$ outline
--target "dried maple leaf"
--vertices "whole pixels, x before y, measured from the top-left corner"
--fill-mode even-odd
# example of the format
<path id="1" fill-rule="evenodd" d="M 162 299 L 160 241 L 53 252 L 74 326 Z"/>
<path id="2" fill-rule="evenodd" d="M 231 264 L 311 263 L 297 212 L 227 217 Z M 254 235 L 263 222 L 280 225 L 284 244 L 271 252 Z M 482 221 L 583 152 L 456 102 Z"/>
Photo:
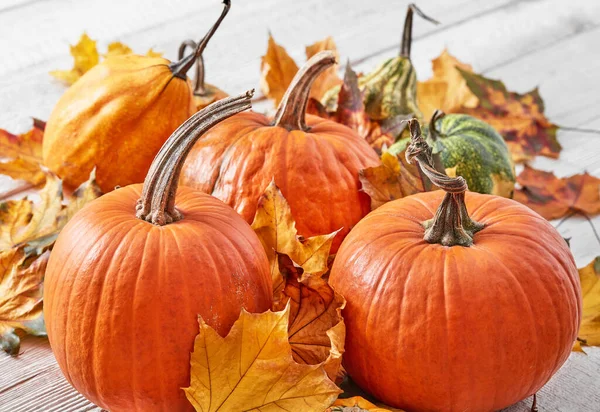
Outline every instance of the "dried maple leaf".
<path id="1" fill-rule="evenodd" d="M 586 345 L 595 346 L 600 346 L 600 256 L 594 259 L 591 263 L 579 270 L 582 293 L 583 307 L 582 320 L 578 336 L 578 338 L 584 341 Z"/>
<path id="2" fill-rule="evenodd" d="M 43 189 L 39 192 L 40 202 L 34 205 L 32 201 L 27 199 L 17 200 L 10 200 L 0 204 L 0 250 L 10 248 L 14 246 L 49 234 L 57 230 L 58 217 L 63 208 L 62 201 L 63 201 L 62 182 L 52 173 L 46 174 L 46 184 Z"/>
<path id="3" fill-rule="evenodd" d="M 33 186 L 37 186 L 43 184 L 45 180 L 45 174 L 42 170 L 39 163 L 34 162 L 21 158 L 13 159 L 6 162 L 0 162 L 0 174 L 9 176 L 14 179 L 23 180 L 27 181 Z"/>
<path id="4" fill-rule="evenodd" d="M 398 155 L 394 155 L 389 152 L 384 152 L 381 157 L 382 163 L 380 166 L 367 168 L 359 171 L 359 176 L 362 186 L 362 190 L 368 194 L 371 198 L 371 209 L 373 210 L 385 203 L 394 200 L 417 193 L 432 190 L 434 187 L 428 178 L 421 172 L 420 168 L 407 162 L 405 158 L 405 151 L 401 151 Z"/>
<path id="5" fill-rule="evenodd" d="M 19 135 L 15 135 L 0 128 L 0 156 L 4 158 L 10 158 L 15 159 L 20 158 L 33 163 L 42 163 L 42 146 L 45 123 L 34 118 L 32 129 L 25 133 Z"/>
<path id="6" fill-rule="evenodd" d="M 326 235 L 322 235 L 305 238 L 298 235 L 293 217 L 289 205 L 274 181 L 272 181 L 259 199 L 256 213 L 251 226 L 260 239 L 269 259 L 273 283 L 274 296 L 277 301 L 284 284 L 284 279 L 279 269 L 277 253 L 281 253 L 286 255 L 303 268 L 305 272 L 316 276 L 320 276 L 328 271 L 328 257 L 333 240 L 338 231 Z"/>
<path id="7" fill-rule="evenodd" d="M 469 88 L 479 100 L 479 105 L 474 108 L 463 108 L 461 112 L 477 117 L 487 122 L 495 128 L 505 139 L 515 162 L 522 162 L 537 155 L 541 155 L 553 158 L 558 158 L 561 147 L 557 140 L 556 133 L 558 126 L 550 122 L 544 115 L 544 105 L 537 88 L 525 94 L 509 92 L 501 81 L 489 79 L 477 74 L 457 68 L 466 81 Z"/>
<path id="8" fill-rule="evenodd" d="M 20 344 L 20 337 L 15 333 L 15 329 L 20 329 L 34 335 L 44 335 L 45 331 L 42 314 L 42 289 L 43 278 L 49 255 L 49 251 L 43 252 L 41 256 L 25 253 L 25 246 L 0 251 L 0 346 L 3 350 L 12 355 L 18 355 Z"/>
<path id="9" fill-rule="evenodd" d="M 478 105 L 478 100 L 468 87 L 466 81 L 457 68 L 459 68 L 466 72 L 472 72 L 472 66 L 461 62 L 444 49 L 440 56 L 432 61 L 433 76 L 426 81 L 417 83 L 417 98 L 419 107 L 423 113 L 425 119 L 429 119 L 433 114 L 436 109 L 440 109 L 446 113 L 453 113 L 460 112 L 462 108 L 474 108 Z"/>
<path id="10" fill-rule="evenodd" d="M 268 46 L 266 54 L 261 59 L 261 73 L 260 86 L 263 94 L 269 98 L 274 100 L 276 106 L 279 104 L 288 86 L 298 70 L 298 67 L 293 59 L 289 55 L 284 48 L 276 43 L 271 33 L 269 33 Z"/>
<path id="11" fill-rule="evenodd" d="M 77 44 L 70 47 L 70 52 L 74 59 L 74 67 L 70 70 L 59 70 L 51 71 L 49 74 L 71 86 L 76 81 L 88 71 L 100 62 L 100 55 L 97 49 L 96 41 L 91 39 L 85 32 Z M 107 57 L 133 54 L 133 50 L 128 46 L 120 42 L 111 42 L 107 48 L 107 53 L 102 56 Z M 151 47 L 146 54 L 146 56 L 153 57 L 161 57 L 162 53 L 154 51 Z"/>
<path id="12" fill-rule="evenodd" d="M 337 73 L 339 68 L 337 63 L 328 68 L 322 73 L 317 78 L 313 83 L 310 93 L 310 97 L 320 100 L 328 90 L 342 82 Z M 332 37 L 328 36 L 324 40 L 318 41 L 311 45 L 306 47 L 306 56 L 307 60 L 319 52 L 325 50 L 333 51 L 335 55 L 336 61 L 339 61 L 339 54 L 335 43 Z"/>
<path id="13" fill-rule="evenodd" d="M 222 411 L 310 411 L 321 412 L 333 402 L 341 391 L 337 387 L 327 376 L 322 365 L 300 365 L 293 360 L 288 338 L 289 306 L 279 312 L 268 311 L 261 314 L 250 314 L 243 309 L 239 319 L 235 322 L 227 336 L 223 338 L 199 317 L 200 331 L 195 340 L 193 352 L 191 356 L 191 374 L 190 387 L 184 388 L 185 394 L 196 410 L 205 412 Z"/>
<path id="14" fill-rule="evenodd" d="M 74 59 L 74 64 L 72 70 L 59 70 L 51 71 L 50 74 L 54 77 L 68 84 L 72 84 L 93 67 L 99 63 L 99 54 L 96 45 L 96 41 L 92 40 L 86 33 L 84 33 L 77 44 L 70 47 L 70 52 Z"/>
<path id="15" fill-rule="evenodd" d="M 337 399 L 330 408 L 327 409 L 326 412 L 357 412 L 361 411 L 376 412 L 403 412 L 402 410 L 390 407 L 384 405 L 378 406 L 365 399 L 360 396 L 354 396 L 354 397 L 342 399 Z"/>
<path id="16" fill-rule="evenodd" d="M 345 304 L 345 299 L 333 290 L 326 280 L 319 276 L 306 275 L 301 267 L 297 266 L 287 255 L 278 254 L 278 261 L 279 267 L 285 281 L 285 285 L 277 302 L 274 306 L 274 310 L 283 310 L 289 303 L 290 309 L 288 334 L 294 360 L 299 363 L 312 365 L 322 363 L 331 381 L 340 381 L 343 377 L 341 370 L 342 355 L 344 351 L 345 327 L 341 312 Z"/>
<path id="17" fill-rule="evenodd" d="M 590 215 L 600 213 L 600 179 L 585 173 L 563 178 L 557 178 L 553 173 L 538 170 L 526 165 L 522 173 L 517 177 L 517 181 L 522 187 L 515 190 L 514 199 L 526 205 L 548 220 L 560 218 L 569 212 L 580 212 Z"/>

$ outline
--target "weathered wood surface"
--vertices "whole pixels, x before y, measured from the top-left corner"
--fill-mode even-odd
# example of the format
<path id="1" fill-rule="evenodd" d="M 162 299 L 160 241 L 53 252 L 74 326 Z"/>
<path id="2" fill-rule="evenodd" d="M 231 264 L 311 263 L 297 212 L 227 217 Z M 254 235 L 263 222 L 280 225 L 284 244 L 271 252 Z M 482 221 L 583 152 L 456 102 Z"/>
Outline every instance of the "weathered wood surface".
<path id="1" fill-rule="evenodd" d="M 431 74 L 430 61 L 446 47 L 460 59 L 473 65 L 475 70 L 503 80 L 510 89 L 523 92 L 538 86 L 545 100 L 548 117 L 559 125 L 600 129 L 600 47 L 600 1 L 582 0 L 451 0 L 419 0 L 419 6 L 444 24 L 437 26 L 416 19 L 413 61 L 422 80 Z M 179 42 L 185 38 L 199 38 L 219 11 L 218 0 L 137 1 L 133 0 L 1 0 L 0 8 L 0 127 L 16 132 L 25 131 L 30 125 L 30 116 L 47 119 L 53 106 L 66 88 L 48 76 L 48 70 L 71 67 L 68 44 L 75 42 L 84 30 L 98 41 L 101 51 L 110 41 L 121 40 L 140 53 L 151 47 L 164 52 L 167 58 L 175 58 Z M 304 59 L 304 46 L 332 34 L 344 60 L 349 59 L 358 70 L 369 70 L 378 60 L 396 54 L 407 1 L 317 0 L 260 0 L 248 1 L 234 0 L 232 11 L 206 51 L 207 80 L 234 94 L 258 85 L 260 56 L 265 52 L 268 29 L 299 63 Z M 14 359 L 0 353 L 0 411 L 78 411 L 99 410 L 74 391 L 61 375 L 45 339 L 28 337 L 23 340 L 21 356 Z M 568 362 L 542 390 L 539 397 L 540 410 L 568 412 L 600 411 L 600 349 L 588 348 L 588 356 L 573 353 Z M 532 165 L 563 176 L 586 170 L 600 177 L 600 135 L 560 130 L 559 139 L 564 148 L 558 161 L 538 157 Z M 600 248 L 587 221 L 574 217 L 559 227 L 564 237 L 572 237 L 571 244 L 578 266 L 583 266 L 600 253 Z M 530 399 L 508 409 L 512 412 L 529 410 Z M 0 177 L 0 193 L 10 189 L 15 183 Z M 598 227 L 600 217 L 592 219 Z"/>

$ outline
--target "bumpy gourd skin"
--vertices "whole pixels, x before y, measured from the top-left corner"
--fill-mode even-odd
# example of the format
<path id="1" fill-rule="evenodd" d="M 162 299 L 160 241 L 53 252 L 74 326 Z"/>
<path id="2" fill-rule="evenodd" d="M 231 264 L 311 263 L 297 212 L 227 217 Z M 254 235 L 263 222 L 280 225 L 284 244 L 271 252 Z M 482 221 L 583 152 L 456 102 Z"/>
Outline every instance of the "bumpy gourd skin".
<path id="1" fill-rule="evenodd" d="M 568 358 L 579 328 L 582 313 L 581 288 L 575 262 L 564 240 L 551 224 L 528 208 L 512 200 L 470 192 L 466 192 L 466 205 L 471 217 L 486 226 L 474 235 L 472 247 L 446 246 L 424 242 L 423 222 L 432 218 L 444 195 L 442 190 L 411 196 L 385 204 L 360 221 L 345 239 L 338 252 L 330 276 L 330 284 L 348 300 L 343 313 L 347 329 L 344 365 L 356 384 L 387 404 L 410 411 L 479 412 L 499 410 L 537 392 Z"/>
<path id="2" fill-rule="evenodd" d="M 492 126 L 483 121 L 467 115 L 459 114 L 449 114 L 436 121 L 437 138 L 432 139 L 430 130 L 424 127 L 424 134 L 428 136 L 428 142 L 441 157 L 442 163 L 448 175 L 453 176 L 462 176 L 466 179 L 469 189 L 475 192 L 512 198 L 515 181 L 514 165 L 507 146 L 503 139 Z M 393 154 L 399 154 L 406 146 L 410 139 L 405 138 L 392 145 L 389 150 Z"/>
<path id="3" fill-rule="evenodd" d="M 363 94 L 363 102 L 365 106 L 365 111 L 373 120 L 384 120 L 399 115 L 413 114 L 421 120 L 422 114 L 417 105 L 416 91 L 417 79 L 415 70 L 409 58 L 402 56 L 397 56 L 383 62 L 371 72 L 358 78 L 359 88 Z M 328 91 L 322 99 L 322 104 L 330 111 L 336 111 L 338 98 L 341 87 L 338 85 Z"/>
<path id="4" fill-rule="evenodd" d="M 65 92 L 55 107 L 48 121 L 44 134 L 43 151 L 44 164 L 63 179 L 66 186 L 75 187 L 86 180 L 95 166 L 98 183 L 104 192 L 112 191 L 115 186 L 142 182 L 155 155 L 173 131 L 196 111 L 191 87 L 187 81 L 174 76 L 168 66 L 170 61 L 164 58 L 130 55 L 110 57 L 87 73 Z"/>

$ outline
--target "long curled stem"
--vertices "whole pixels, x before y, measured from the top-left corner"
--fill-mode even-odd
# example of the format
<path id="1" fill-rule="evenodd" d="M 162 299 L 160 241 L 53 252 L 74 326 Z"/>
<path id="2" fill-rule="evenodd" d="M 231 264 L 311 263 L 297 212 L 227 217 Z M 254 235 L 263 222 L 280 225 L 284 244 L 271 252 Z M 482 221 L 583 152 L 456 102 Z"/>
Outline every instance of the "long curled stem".
<path id="1" fill-rule="evenodd" d="M 192 41 L 186 45 L 186 42 L 180 46 L 180 60 L 172 63 L 169 67 L 175 77 L 186 79 L 186 74 L 194 64 L 202 59 L 202 54 L 209 41 L 216 31 L 225 17 L 228 13 L 231 6 L 231 0 L 223 0 L 224 7 L 221 14 L 217 20 L 198 44 Z M 192 45 L 195 49 L 193 53 L 185 57 L 181 56 L 187 45 Z M 203 71 L 203 62 L 201 71 Z"/>
<path id="2" fill-rule="evenodd" d="M 473 242 L 473 234 L 484 228 L 484 225 L 471 219 L 468 214 L 465 202 L 465 192 L 468 188 L 466 181 L 462 176 L 450 177 L 436 170 L 433 165 L 432 150 L 422 135 L 418 120 L 412 119 L 408 121 L 412 140 L 406 150 L 406 158 L 409 163 L 416 161 L 423 172 L 434 184 L 444 190 L 446 194 L 435 215 L 431 220 L 424 222 L 425 232 L 424 239 L 430 243 L 437 243 L 447 246 L 471 246 Z"/>
<path id="3" fill-rule="evenodd" d="M 422 18 L 435 24 L 439 24 L 439 22 L 423 13 L 414 3 L 410 3 L 408 7 L 403 30 L 401 46 L 400 52 L 400 56 L 410 58 L 410 56 L 412 41 L 413 13 L 415 12 Z"/>

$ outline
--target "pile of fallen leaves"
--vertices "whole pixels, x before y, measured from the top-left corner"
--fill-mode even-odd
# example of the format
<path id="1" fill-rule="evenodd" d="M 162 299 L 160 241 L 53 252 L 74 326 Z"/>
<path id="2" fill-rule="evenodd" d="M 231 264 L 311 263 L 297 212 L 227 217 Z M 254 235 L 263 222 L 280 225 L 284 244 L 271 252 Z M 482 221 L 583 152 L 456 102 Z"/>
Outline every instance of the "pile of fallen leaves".
<path id="1" fill-rule="evenodd" d="M 227 336 L 222 337 L 201 319 L 191 359 L 191 382 L 184 392 L 197 410 L 210 411 L 217 405 L 226 410 L 257 410 L 276 404 L 281 410 L 350 410 L 389 411 L 396 409 L 372 403 L 359 396 L 337 400 L 342 391 L 339 385 L 349 388 L 342 364 L 346 327 L 341 313 L 346 301 L 328 284 L 328 274 L 334 258 L 329 252 L 336 232 L 307 238 L 298 235 L 289 205 L 273 181 L 260 199 L 252 227 L 259 237 L 268 255 L 273 283 L 274 304 L 271 311 L 260 314 L 242 313 Z M 42 291 L 45 267 L 58 233 L 76 212 L 101 194 L 93 175 L 73 193 L 64 193 L 60 179 L 42 166 L 41 156 L 44 122 L 34 119 L 34 127 L 28 132 L 17 136 L 0 129 L 0 173 L 20 181 L 19 191 L 28 190 L 29 198 L 14 200 L 16 192 L 3 193 L 0 205 L 0 346 L 10 354 L 18 355 L 21 334 L 45 335 L 42 311 Z M 556 136 L 558 127 L 544 117 L 544 104 L 537 90 L 522 94 L 508 91 L 503 83 L 474 73 L 471 67 L 444 51 L 433 62 L 433 78 L 417 84 L 419 108 L 428 119 L 436 108 L 449 113 L 465 113 L 489 122 L 505 138 L 515 163 L 526 162 L 539 155 L 558 159 L 561 148 Z M 364 191 L 370 195 L 373 209 L 391 200 L 435 189 L 418 168 L 407 163 L 403 153 L 396 156 L 384 150 L 403 134 L 405 116 L 375 120 L 366 112 L 358 82 L 359 76 L 348 63 L 343 78 L 339 77 L 337 65 L 323 72 L 312 87 L 308 111 L 351 127 L 381 155 L 382 165 L 361 171 L 360 177 Z M 590 216 L 600 212 L 600 180 L 586 173 L 562 178 L 526 165 L 517 179 L 519 186 L 513 197 L 548 219 L 566 218 L 575 214 Z M 600 261 L 600 256 L 580 271 L 583 295 L 583 320 L 576 349 L 582 351 L 581 345 L 600 345 Z M 298 69 L 296 62 L 269 36 L 267 51 L 261 62 L 261 88 L 265 96 L 278 104 Z M 75 61 L 72 70 L 51 72 L 54 76 L 70 85 L 99 62 L 101 56 L 94 41 L 84 34 L 79 43 L 70 49 Z M 333 50 L 339 56 L 333 38 L 329 37 L 306 48 L 306 59 L 323 50 Z M 340 91 L 336 108 L 332 111 L 320 103 L 326 92 L 338 84 Z M 131 49 L 120 43 L 111 43 L 105 56 L 132 53 Z M 344 396 L 355 394 L 350 389 Z"/>

